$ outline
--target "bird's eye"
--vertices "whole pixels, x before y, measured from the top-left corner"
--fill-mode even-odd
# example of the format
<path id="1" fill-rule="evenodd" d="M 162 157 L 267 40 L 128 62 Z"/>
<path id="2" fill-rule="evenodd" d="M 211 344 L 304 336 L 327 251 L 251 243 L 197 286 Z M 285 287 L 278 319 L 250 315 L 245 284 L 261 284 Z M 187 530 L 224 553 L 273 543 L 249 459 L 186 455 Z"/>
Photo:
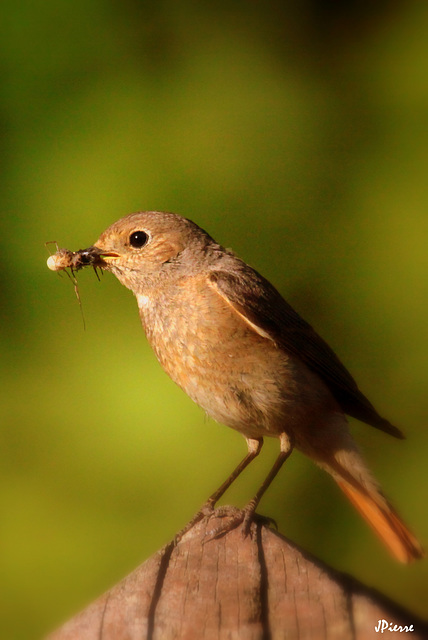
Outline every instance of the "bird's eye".
<path id="1" fill-rule="evenodd" d="M 130 245 L 134 248 L 142 248 L 147 242 L 149 238 L 148 234 L 144 231 L 135 231 L 130 235 L 129 239 Z"/>

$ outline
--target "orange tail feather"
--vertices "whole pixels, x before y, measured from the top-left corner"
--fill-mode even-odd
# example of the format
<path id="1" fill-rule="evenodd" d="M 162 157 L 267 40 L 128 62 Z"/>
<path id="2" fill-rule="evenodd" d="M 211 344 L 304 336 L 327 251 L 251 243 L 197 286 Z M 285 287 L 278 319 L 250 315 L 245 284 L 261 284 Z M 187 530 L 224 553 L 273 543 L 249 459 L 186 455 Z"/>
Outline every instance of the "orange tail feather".
<path id="1" fill-rule="evenodd" d="M 404 563 L 408 563 L 425 555 L 424 551 L 416 538 L 409 530 L 398 515 L 382 496 L 382 505 L 372 497 L 363 488 L 359 489 L 354 485 L 349 484 L 347 481 L 336 477 L 335 480 L 341 489 L 352 503 L 373 529 L 395 558 Z"/>

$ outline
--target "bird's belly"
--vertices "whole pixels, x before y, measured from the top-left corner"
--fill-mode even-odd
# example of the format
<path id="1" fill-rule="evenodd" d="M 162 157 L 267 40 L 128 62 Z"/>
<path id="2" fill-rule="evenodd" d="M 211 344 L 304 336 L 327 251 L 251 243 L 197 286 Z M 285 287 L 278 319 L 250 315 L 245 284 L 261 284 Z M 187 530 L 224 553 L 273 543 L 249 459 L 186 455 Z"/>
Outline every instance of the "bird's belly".
<path id="1" fill-rule="evenodd" d="M 192 324 L 181 316 L 177 319 L 171 317 L 158 323 L 151 321 L 146 328 L 146 334 L 161 365 L 171 378 L 199 405 L 215 420 L 238 430 L 247 437 L 260 437 L 268 435 L 277 435 L 288 428 L 293 432 L 293 425 L 301 424 L 304 418 L 302 414 L 308 411 L 308 398 L 314 396 L 306 378 L 311 375 L 304 365 L 281 350 L 271 340 L 261 337 L 244 323 L 235 321 L 235 314 L 227 318 L 228 310 L 224 309 L 220 320 L 214 318 L 214 322 L 201 322 L 201 316 Z"/>

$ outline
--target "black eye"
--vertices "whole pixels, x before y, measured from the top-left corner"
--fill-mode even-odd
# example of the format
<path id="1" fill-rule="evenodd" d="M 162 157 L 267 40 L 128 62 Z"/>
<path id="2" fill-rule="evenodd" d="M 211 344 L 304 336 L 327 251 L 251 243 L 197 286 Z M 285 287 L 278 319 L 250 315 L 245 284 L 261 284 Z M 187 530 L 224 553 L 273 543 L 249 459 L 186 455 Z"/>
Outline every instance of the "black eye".
<path id="1" fill-rule="evenodd" d="M 142 231 L 135 231 L 130 235 L 129 240 L 131 246 L 135 248 L 142 248 L 147 242 L 149 238 L 148 234 L 146 232 Z"/>

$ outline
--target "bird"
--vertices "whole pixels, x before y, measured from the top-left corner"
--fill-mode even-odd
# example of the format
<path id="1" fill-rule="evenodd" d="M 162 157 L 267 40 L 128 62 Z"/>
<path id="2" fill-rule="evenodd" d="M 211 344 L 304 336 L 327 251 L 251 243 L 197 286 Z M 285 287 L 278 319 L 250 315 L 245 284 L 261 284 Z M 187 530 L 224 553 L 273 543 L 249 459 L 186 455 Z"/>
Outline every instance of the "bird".
<path id="1" fill-rule="evenodd" d="M 246 440 L 247 453 L 223 484 L 213 493 L 191 521 L 190 526 L 212 511 L 221 497 L 240 474 L 260 452 L 265 437 L 279 438 L 280 451 L 269 473 L 252 500 L 235 515 L 226 531 L 240 524 L 247 535 L 261 498 L 295 447 L 328 473 L 396 559 L 404 563 L 423 557 L 424 549 L 385 496 L 368 468 L 350 431 L 347 415 L 402 440 L 402 432 L 379 414 L 331 348 L 282 296 L 272 284 L 231 250 L 225 248 L 194 222 L 173 212 L 143 211 L 125 216 L 107 228 L 93 245 L 77 252 L 61 250 L 47 261 L 53 271 L 70 267 L 74 270 L 90 265 L 110 272 L 135 295 L 146 337 L 162 367 L 177 385 L 213 419 L 240 432 Z"/>

